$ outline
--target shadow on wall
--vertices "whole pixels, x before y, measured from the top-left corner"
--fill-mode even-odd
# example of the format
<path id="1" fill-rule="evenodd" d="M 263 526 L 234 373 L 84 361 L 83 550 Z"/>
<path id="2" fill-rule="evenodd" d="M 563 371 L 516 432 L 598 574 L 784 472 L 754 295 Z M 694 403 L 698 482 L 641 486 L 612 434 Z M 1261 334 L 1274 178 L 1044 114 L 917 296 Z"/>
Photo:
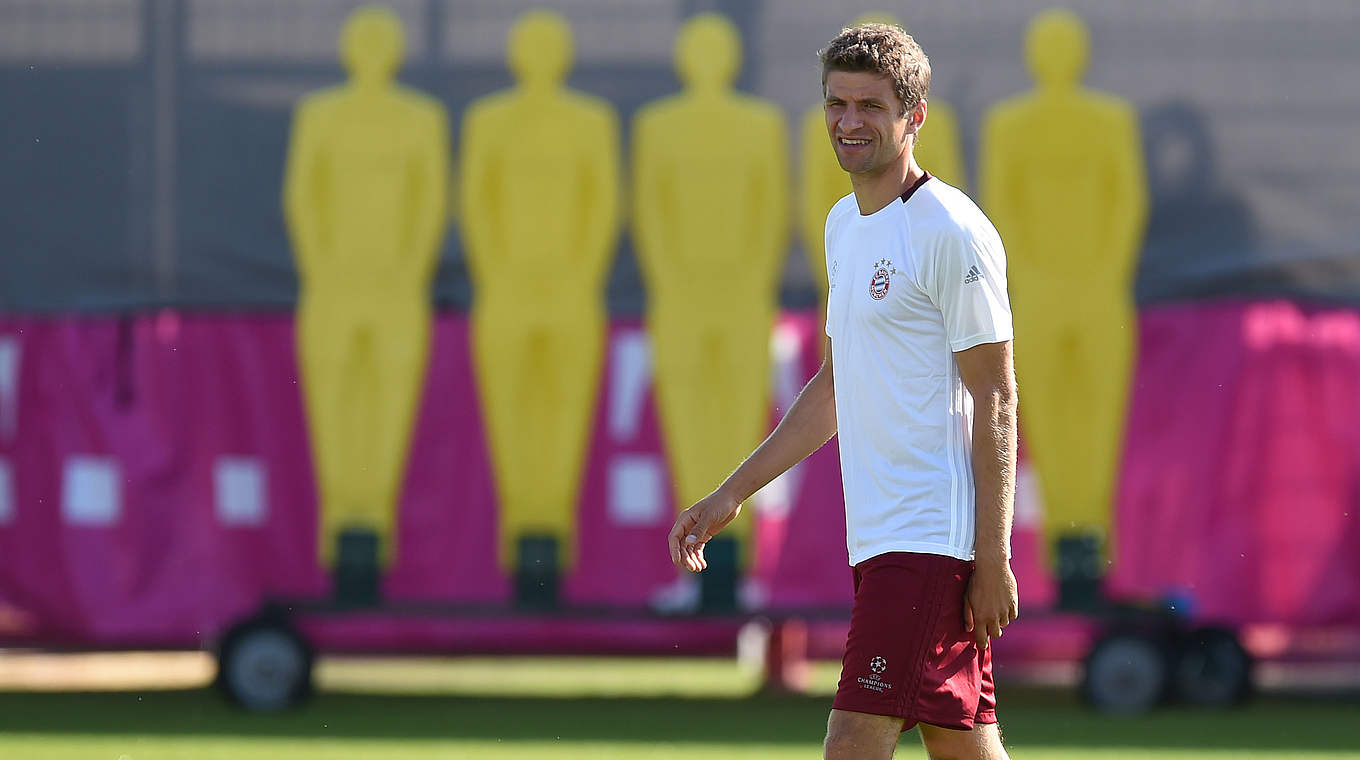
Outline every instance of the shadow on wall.
<path id="1" fill-rule="evenodd" d="M 1152 205 L 1144 250 L 1135 285 L 1135 299 L 1139 303 L 1212 295 L 1241 287 L 1232 273 L 1244 271 L 1242 263 L 1255 247 L 1257 236 L 1256 224 L 1244 200 L 1222 185 L 1218 173 L 1216 150 L 1202 111 L 1185 102 L 1171 102 L 1150 108 L 1142 114 L 1144 145 Z"/>

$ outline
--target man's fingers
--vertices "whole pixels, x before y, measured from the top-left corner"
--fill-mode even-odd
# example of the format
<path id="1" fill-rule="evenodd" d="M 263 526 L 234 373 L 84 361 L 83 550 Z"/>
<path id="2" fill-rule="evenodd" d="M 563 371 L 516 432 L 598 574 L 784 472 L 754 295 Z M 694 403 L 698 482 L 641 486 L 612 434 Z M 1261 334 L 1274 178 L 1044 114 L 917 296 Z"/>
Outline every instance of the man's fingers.
<path id="1" fill-rule="evenodd" d="M 700 572 L 707 566 L 703 554 L 703 548 L 706 542 L 701 538 L 703 532 L 698 520 L 693 517 L 692 509 L 682 513 L 681 519 L 677 521 L 675 539 L 679 554 L 683 559 L 685 569 L 691 572 Z"/>
<path id="2" fill-rule="evenodd" d="M 965 626 L 965 630 L 970 633 L 974 631 L 974 619 L 971 604 L 966 597 L 963 604 L 963 621 Z"/>
<path id="3" fill-rule="evenodd" d="M 972 633 L 975 641 L 980 649 L 988 649 L 990 638 L 1001 638 L 1004 627 L 1009 623 L 1006 619 L 997 615 L 984 616 L 975 614 L 970 605 L 966 601 L 964 607 L 966 629 Z"/>
<path id="4" fill-rule="evenodd" d="M 680 566 L 683 560 L 682 553 L 682 542 L 688 533 L 692 519 L 689 510 L 685 510 L 677 518 L 668 536 L 668 543 L 671 557 L 674 564 Z"/>
<path id="5" fill-rule="evenodd" d="M 708 567 L 705 560 L 703 550 L 708 538 L 708 523 L 701 518 L 694 522 L 684 539 L 684 546 L 692 561 L 691 572 L 700 572 Z"/>
<path id="6" fill-rule="evenodd" d="M 678 566 L 684 563 L 689 570 L 697 572 L 686 558 L 687 550 L 700 541 L 696 537 L 696 533 L 700 538 L 703 534 L 693 506 L 680 513 L 676 520 L 669 537 L 673 562 Z"/>
<path id="7" fill-rule="evenodd" d="M 683 532 L 678 521 L 673 527 L 668 535 L 668 547 L 670 556 L 674 565 L 679 566 L 682 561 L 680 545 L 680 537 Z"/>
<path id="8" fill-rule="evenodd" d="M 700 572 L 706 568 L 706 561 L 704 557 L 703 550 L 704 544 L 686 544 L 684 551 L 686 569 L 695 573 Z"/>

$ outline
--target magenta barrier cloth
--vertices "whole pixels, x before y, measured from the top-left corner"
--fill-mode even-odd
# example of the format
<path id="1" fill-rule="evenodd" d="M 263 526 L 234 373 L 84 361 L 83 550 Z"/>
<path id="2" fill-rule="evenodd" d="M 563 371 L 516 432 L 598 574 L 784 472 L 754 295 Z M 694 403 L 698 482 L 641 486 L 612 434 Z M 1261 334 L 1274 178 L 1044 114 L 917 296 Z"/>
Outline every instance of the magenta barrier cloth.
<path id="1" fill-rule="evenodd" d="M 361 613 L 341 616 L 299 618 L 299 629 L 309 640 L 324 641 L 327 650 L 335 652 L 473 652 L 481 654 L 512 654 L 530 652 L 537 654 L 661 655 L 678 651 L 681 644 L 685 656 L 706 655 L 713 656 L 732 655 L 742 622 L 739 618 L 561 619 L 552 616 L 443 618 L 425 617 L 397 619 L 389 615 L 366 615 Z"/>
<path id="2" fill-rule="evenodd" d="M 1110 586 L 1115 593 L 1180 597 L 1198 618 L 1230 622 L 1282 622 L 1301 625 L 1360 623 L 1360 405 L 1360 313 L 1353 310 L 1308 308 L 1285 302 L 1212 304 L 1161 308 L 1144 313 L 1116 518 L 1116 552 Z"/>
<path id="3" fill-rule="evenodd" d="M 0 358 L 17 356 L 8 387 L 0 376 L 0 489 L 0 622 L 0 637 L 105 645 L 196 645 L 255 608 L 265 596 L 323 596 L 330 582 L 315 560 L 315 493 L 294 354 L 292 318 L 166 314 L 124 320 L 0 319 Z M 384 581 L 387 598 L 400 601 L 505 602 L 511 586 L 495 564 L 495 503 L 469 355 L 467 322 L 461 315 L 440 315 L 433 331 L 430 365 L 399 510 L 396 561 Z M 580 505 L 579 560 L 562 587 L 566 603 L 638 607 L 676 578 L 664 546 L 673 513 L 654 408 L 643 332 L 637 322 L 614 325 Z M 777 604 L 847 603 L 849 590 L 836 453 L 831 445 L 802 465 L 803 484 L 781 513 L 760 514 L 758 574 Z M 224 524 L 215 514 L 215 463 L 223 456 L 259 461 L 265 474 L 267 518 L 257 525 Z M 645 524 L 608 516 L 610 464 L 619 457 L 648 458 L 661 464 L 661 505 Z M 71 463 L 76 460 L 111 463 L 116 470 L 115 517 L 90 517 L 72 502 Z M 794 390 L 817 369 L 820 338 L 814 315 L 793 313 L 781 321 L 780 333 L 794 338 Z M 387 639 L 387 648 L 400 648 L 412 626 L 389 619 L 364 641 Z M 341 644 L 353 629 L 322 622 L 336 629 Z"/>
<path id="4" fill-rule="evenodd" d="M 288 315 L 246 317 L 163 314 L 126 320 L 0 318 L 0 638 L 98 645 L 197 646 L 271 595 L 324 596 L 330 582 L 315 560 L 315 496 Z M 1354 622 L 1360 604 L 1354 511 L 1360 471 L 1354 427 L 1360 392 L 1360 315 L 1267 303 L 1165 308 L 1145 314 L 1118 516 L 1118 557 L 1111 584 L 1123 594 L 1189 594 L 1202 614 L 1227 621 Z M 429 372 L 400 507 L 396 561 L 384 584 L 390 599 L 424 602 L 505 602 L 511 585 L 495 565 L 495 496 L 483 443 L 464 316 L 440 315 L 433 333 Z M 676 578 L 663 546 L 674 508 L 667 488 L 653 512 L 620 516 L 614 475 L 621 460 L 658 462 L 667 483 L 642 329 L 635 321 L 614 324 L 580 502 L 579 560 L 562 587 L 567 603 L 639 607 Z M 835 442 L 797 468 L 785 493 L 757 504 L 755 573 L 773 607 L 848 605 L 850 588 Z M 306 628 L 324 647 L 388 649 L 490 645 L 504 635 L 496 622 L 419 621 L 380 616 L 350 620 L 315 619 Z M 814 313 L 789 313 L 779 323 L 773 421 L 819 362 L 820 334 Z M 621 646 L 630 629 L 640 638 L 631 651 L 675 641 L 707 648 L 731 631 L 725 624 L 695 628 L 576 622 L 560 630 L 590 648 Z M 1015 564 L 1027 610 L 1051 604 L 1054 586 L 1044 566 L 1036 505 L 1022 496 L 1015 535 Z M 222 457 L 254 462 L 263 473 L 265 516 L 256 522 L 226 522 L 216 513 Z M 521 624 L 518 644 L 554 628 Z M 100 490 L 109 471 L 116 479 L 114 506 Z"/>

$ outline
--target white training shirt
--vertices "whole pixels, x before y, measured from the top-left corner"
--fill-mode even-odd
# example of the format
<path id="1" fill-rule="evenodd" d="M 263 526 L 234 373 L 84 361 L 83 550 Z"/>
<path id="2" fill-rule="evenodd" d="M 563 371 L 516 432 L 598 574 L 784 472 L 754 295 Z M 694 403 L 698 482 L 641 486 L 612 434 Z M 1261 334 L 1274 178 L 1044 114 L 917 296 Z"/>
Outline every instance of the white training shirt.
<path id="1" fill-rule="evenodd" d="M 882 553 L 898 551 L 940 554 L 967 560 L 973 559 L 975 531 L 975 493 L 971 462 L 972 399 L 960 379 L 953 353 L 981 344 L 1013 339 L 1003 246 L 992 224 L 964 193 L 928 174 L 902 196 L 871 215 L 860 215 L 853 193 L 840 200 L 830 211 L 825 230 L 829 291 L 826 332 L 832 339 L 836 407 L 850 565 L 856 565 Z"/>

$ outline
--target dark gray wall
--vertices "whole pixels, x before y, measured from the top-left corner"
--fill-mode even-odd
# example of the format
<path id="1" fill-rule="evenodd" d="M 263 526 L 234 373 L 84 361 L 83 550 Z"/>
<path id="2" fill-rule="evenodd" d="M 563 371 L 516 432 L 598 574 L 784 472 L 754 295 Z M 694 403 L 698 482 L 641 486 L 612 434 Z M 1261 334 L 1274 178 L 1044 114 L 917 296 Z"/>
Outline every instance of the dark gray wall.
<path id="1" fill-rule="evenodd" d="M 71 16 L 39 4 L 0 0 L 0 104 L 0 311 L 103 311 L 162 307 L 268 309 L 291 307 L 297 285 L 278 203 L 292 105 L 299 95 L 343 79 L 332 51 L 335 31 L 353 3 L 268 4 L 222 0 L 88 0 L 88 11 Z M 1140 109 L 1154 206 L 1135 293 L 1144 302 L 1234 295 L 1274 295 L 1360 304 L 1360 76 L 1360 6 L 1343 1 L 1314 3 L 1279 25 L 1260 6 L 1221 1 L 1197 4 L 1194 16 L 1161 2 L 1128 8 L 1092 1 L 1073 4 L 1089 19 L 1094 36 L 1091 84 L 1129 97 Z M 776 100 L 790 115 L 790 134 L 796 141 L 798 117 L 817 97 L 812 51 L 860 9 L 797 1 L 643 0 L 624 6 L 604 0 L 572 0 L 561 5 L 577 31 L 578 60 L 570 85 L 613 101 L 625 127 L 640 104 L 678 89 L 669 64 L 671 33 L 688 14 L 706 9 L 726 12 L 744 32 L 746 61 L 741 87 Z M 970 169 L 975 172 L 976 134 L 987 105 L 1028 86 L 1019 58 L 1029 3 L 996 5 L 970 0 L 919 9 L 907 23 L 933 56 L 937 94 L 954 102 L 962 117 Z M 393 0 L 406 22 L 411 53 L 401 79 L 446 103 L 456 132 L 462 111 L 473 98 L 510 85 L 499 51 L 509 21 L 530 3 L 481 0 Z M 449 228 L 435 296 L 445 306 L 466 307 L 471 296 L 454 226 Z M 636 313 L 644 298 L 625 232 L 609 288 L 615 312 Z M 787 305 L 809 305 L 815 297 L 795 241 L 783 293 Z"/>

